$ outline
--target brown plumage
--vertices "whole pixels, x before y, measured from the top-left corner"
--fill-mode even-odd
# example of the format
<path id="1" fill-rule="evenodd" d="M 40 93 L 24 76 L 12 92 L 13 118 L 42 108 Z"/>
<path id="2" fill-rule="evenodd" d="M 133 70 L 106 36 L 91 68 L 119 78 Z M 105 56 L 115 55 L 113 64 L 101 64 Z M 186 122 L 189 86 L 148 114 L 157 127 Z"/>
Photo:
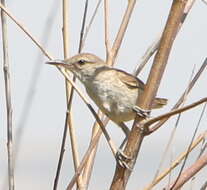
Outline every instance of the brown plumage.
<path id="1" fill-rule="evenodd" d="M 96 56 L 92 54 L 87 53 L 83 53 L 72 57 L 72 58 L 61 61 L 51 61 L 47 63 L 51 64 L 60 65 L 71 71 L 83 84 L 85 87 L 87 92 L 90 97 L 102 111 L 104 113 L 113 121 L 119 125 L 127 134 L 127 130 L 124 125 L 123 122 L 131 120 L 135 118 L 135 113 L 133 110 L 134 106 L 136 106 L 136 102 L 139 95 L 143 93 L 145 85 L 141 80 L 126 72 L 118 69 L 107 66 L 103 60 Z M 160 108 L 167 104 L 167 99 L 161 98 L 156 98 L 152 104 L 152 109 Z"/>

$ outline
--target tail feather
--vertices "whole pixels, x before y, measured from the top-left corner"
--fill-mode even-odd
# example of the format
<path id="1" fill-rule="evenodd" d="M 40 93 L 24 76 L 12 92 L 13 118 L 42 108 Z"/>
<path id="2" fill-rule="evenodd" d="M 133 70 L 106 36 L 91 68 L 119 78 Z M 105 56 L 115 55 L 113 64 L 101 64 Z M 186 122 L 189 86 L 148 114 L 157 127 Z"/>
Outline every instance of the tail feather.
<path id="1" fill-rule="evenodd" d="M 154 100 L 152 105 L 152 109 L 156 109 L 161 108 L 167 104 L 168 100 L 169 99 L 161 98 L 155 98 L 155 100 Z"/>

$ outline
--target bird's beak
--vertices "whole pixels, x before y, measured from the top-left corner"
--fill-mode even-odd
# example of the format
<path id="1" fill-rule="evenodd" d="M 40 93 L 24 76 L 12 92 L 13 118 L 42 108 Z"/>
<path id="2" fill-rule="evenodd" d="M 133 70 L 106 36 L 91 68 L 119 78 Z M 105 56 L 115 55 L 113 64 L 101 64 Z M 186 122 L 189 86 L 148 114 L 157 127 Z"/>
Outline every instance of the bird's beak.
<path id="1" fill-rule="evenodd" d="M 65 67 L 69 65 L 67 64 L 62 60 L 50 60 L 45 63 L 48 64 L 56 66 L 61 66 Z"/>

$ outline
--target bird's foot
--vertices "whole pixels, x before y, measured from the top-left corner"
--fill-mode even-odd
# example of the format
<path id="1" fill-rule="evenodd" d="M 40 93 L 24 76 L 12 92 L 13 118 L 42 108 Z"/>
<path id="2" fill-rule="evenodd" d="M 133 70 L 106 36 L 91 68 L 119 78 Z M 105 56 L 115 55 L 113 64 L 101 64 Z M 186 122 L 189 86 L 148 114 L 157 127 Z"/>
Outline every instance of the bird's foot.
<path id="1" fill-rule="evenodd" d="M 133 108 L 133 112 L 134 111 L 141 117 L 145 118 L 149 118 L 150 116 L 150 110 L 146 110 L 141 108 L 137 106 L 134 106 Z"/>
<path id="2" fill-rule="evenodd" d="M 119 165 L 124 168 L 128 168 L 126 169 L 131 170 L 133 169 L 129 166 L 128 162 L 132 160 L 132 157 L 127 156 L 121 149 L 118 149 L 117 153 L 116 154 L 116 160 Z"/>

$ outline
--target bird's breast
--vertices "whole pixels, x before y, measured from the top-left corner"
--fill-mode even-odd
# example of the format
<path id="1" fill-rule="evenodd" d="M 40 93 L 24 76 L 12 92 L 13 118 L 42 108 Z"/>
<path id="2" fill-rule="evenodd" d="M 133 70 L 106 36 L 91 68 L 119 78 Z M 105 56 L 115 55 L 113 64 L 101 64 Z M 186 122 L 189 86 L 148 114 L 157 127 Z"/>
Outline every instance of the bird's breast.
<path id="1" fill-rule="evenodd" d="M 102 77 L 102 79 L 97 78 L 90 82 L 89 84 L 85 85 L 86 86 L 86 90 L 88 94 L 91 98 L 102 111 L 104 113 L 112 120 L 116 122 L 119 122 L 131 120 L 136 116 L 132 110 L 132 109 L 136 102 L 137 96 L 137 90 L 128 89 L 125 85 L 118 80 L 114 79 L 109 78 L 111 77 Z"/>

